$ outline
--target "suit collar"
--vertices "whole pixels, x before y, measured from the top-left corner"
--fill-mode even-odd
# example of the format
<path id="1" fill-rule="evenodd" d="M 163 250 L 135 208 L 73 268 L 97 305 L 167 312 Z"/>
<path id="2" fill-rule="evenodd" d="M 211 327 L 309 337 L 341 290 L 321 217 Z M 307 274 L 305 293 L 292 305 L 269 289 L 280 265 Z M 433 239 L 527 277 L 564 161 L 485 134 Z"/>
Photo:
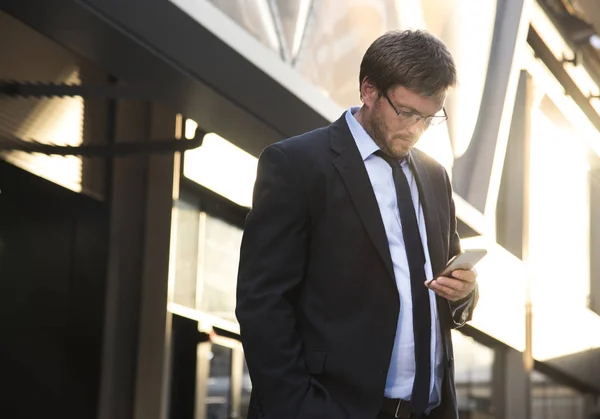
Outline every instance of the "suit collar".
<path id="1" fill-rule="evenodd" d="M 390 252 L 386 234 L 377 201 L 364 163 L 345 118 L 345 113 L 330 126 L 330 140 L 331 148 L 339 155 L 332 161 L 342 178 L 361 221 L 374 246 L 379 254 L 392 280 L 395 280 Z"/>
<path id="2" fill-rule="evenodd" d="M 352 146 L 356 147 L 352 137 L 352 134 L 345 119 L 345 112 L 338 119 L 330 125 L 330 145 L 332 149 L 339 154 L 342 154 L 348 150 L 352 148 Z"/>
<path id="3" fill-rule="evenodd" d="M 346 121 L 352 136 L 356 144 L 363 161 L 364 161 L 371 155 L 379 150 L 380 148 L 366 131 L 362 125 L 357 121 L 354 115 L 360 108 L 358 107 L 350 107 L 345 114 L 345 119 Z"/>

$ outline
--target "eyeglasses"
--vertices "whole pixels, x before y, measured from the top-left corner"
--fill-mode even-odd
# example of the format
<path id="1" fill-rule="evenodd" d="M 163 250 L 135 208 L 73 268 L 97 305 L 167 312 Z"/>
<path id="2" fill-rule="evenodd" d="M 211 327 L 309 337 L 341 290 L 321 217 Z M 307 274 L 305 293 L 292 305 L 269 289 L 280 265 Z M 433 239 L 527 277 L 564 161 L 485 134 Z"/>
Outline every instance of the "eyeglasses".
<path id="1" fill-rule="evenodd" d="M 443 112 L 443 115 L 424 116 L 415 112 L 405 111 L 396 108 L 386 93 L 383 94 L 383 95 L 397 115 L 407 126 L 411 126 L 422 120 L 424 121 L 424 126 L 427 127 L 440 124 L 448 119 L 448 117 L 445 108 L 442 108 Z"/>

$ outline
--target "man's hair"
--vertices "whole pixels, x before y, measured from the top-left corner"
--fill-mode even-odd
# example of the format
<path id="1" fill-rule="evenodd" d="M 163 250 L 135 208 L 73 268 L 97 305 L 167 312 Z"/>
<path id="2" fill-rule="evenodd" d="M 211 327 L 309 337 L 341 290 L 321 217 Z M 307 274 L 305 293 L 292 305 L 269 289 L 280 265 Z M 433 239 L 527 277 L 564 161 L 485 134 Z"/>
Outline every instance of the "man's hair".
<path id="1" fill-rule="evenodd" d="M 457 79 L 455 64 L 451 54 L 443 42 L 426 31 L 420 30 L 406 30 L 404 31 L 390 31 L 381 36 L 372 43 L 366 52 L 361 62 L 359 80 L 359 87 L 366 78 L 379 90 L 380 94 L 386 93 L 389 89 L 400 85 L 422 96 L 435 96 L 456 85 Z"/>

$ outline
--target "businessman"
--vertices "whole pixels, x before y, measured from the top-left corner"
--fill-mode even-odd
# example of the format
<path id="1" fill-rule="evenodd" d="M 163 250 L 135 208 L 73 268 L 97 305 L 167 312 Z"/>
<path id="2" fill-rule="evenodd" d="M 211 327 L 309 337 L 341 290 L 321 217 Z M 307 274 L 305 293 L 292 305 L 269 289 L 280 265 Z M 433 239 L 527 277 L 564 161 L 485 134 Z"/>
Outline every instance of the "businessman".
<path id="1" fill-rule="evenodd" d="M 360 65 L 359 90 L 362 107 L 351 107 L 333 124 L 271 145 L 260 155 L 252 209 L 248 215 L 241 248 L 236 311 L 253 388 L 248 419 L 323 419 L 458 418 L 455 389 L 451 330 L 469 321 L 477 301 L 476 272 L 462 269 L 426 285 L 460 249 L 450 181 L 443 167 L 414 146 L 429 126 L 445 122 L 448 117 L 444 105 L 446 94 L 456 83 L 456 68 L 451 54 L 441 41 L 425 31 L 393 31 L 380 36 L 367 50 Z"/>

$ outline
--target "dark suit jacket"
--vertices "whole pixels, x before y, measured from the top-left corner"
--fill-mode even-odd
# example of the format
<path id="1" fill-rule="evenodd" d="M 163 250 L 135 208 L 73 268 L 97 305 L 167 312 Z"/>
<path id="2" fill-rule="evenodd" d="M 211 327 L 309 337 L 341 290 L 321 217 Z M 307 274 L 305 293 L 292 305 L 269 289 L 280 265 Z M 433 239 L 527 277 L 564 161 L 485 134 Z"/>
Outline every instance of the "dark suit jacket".
<path id="1" fill-rule="evenodd" d="M 267 147 L 260 156 L 252 210 L 248 216 L 242 242 L 238 281 L 236 314 L 241 327 L 241 335 L 253 387 L 249 418 L 286 419 L 374 419 L 380 409 L 395 337 L 400 305 L 387 239 L 377 202 L 363 161 L 343 115 L 339 120 L 328 126 Z M 451 257 L 460 251 L 450 182 L 443 167 L 420 151 L 412 150 L 411 156 L 425 214 L 429 249 L 433 271 L 440 271 Z M 442 330 L 446 368 L 442 396 L 441 417 L 457 419 L 452 347 L 450 329 L 469 319 L 476 299 L 475 292 L 466 309 L 452 317 L 449 301 L 438 297 L 438 311 Z"/>

